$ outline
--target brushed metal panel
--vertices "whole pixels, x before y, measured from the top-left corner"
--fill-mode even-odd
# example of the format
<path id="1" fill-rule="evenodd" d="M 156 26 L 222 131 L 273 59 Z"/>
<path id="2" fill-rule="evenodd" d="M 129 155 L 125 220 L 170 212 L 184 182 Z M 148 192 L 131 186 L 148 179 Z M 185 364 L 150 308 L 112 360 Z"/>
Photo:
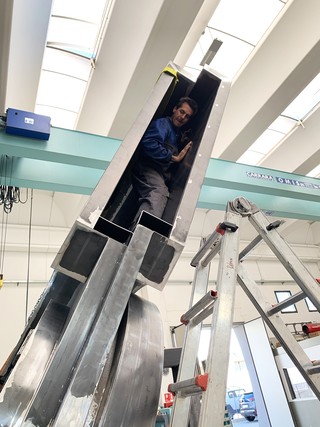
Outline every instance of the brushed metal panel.
<path id="1" fill-rule="evenodd" d="M 35 330 L 30 334 L 18 360 L 0 394 L 0 425 L 5 426 L 16 427 L 20 426 L 24 415 L 33 396 L 40 382 L 52 351 L 59 337 L 68 315 L 70 308 L 57 302 L 51 301 L 44 312 Z"/>
<path id="2" fill-rule="evenodd" d="M 160 392 L 163 364 L 163 340 L 162 321 L 159 311 L 155 305 L 133 294 L 129 300 L 127 324 L 120 356 L 111 373 L 108 386 L 109 390 L 104 407 L 100 409 L 96 422 L 93 426 L 98 427 L 116 426 L 121 427 L 149 427 L 155 425 Z"/>

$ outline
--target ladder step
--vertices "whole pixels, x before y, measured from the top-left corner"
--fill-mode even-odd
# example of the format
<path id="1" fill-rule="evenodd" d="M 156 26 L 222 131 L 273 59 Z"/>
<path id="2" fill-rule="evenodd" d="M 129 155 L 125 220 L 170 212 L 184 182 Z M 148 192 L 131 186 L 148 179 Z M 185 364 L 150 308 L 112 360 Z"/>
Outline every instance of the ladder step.
<path id="1" fill-rule="evenodd" d="M 258 235 L 252 242 L 245 247 L 239 255 L 239 261 L 241 262 L 245 260 L 258 246 L 264 242 L 262 236 Z M 273 223 L 269 224 L 270 225 L 266 228 L 269 230 L 274 229 L 272 228 L 277 228 L 282 225 L 285 221 L 281 220 L 282 221 L 278 220 Z"/>
<path id="2" fill-rule="evenodd" d="M 263 238 L 259 235 L 254 239 L 254 240 L 245 247 L 239 255 L 239 260 L 240 262 L 245 260 L 258 246 L 264 242 Z"/>
<path id="3" fill-rule="evenodd" d="M 198 375 L 195 377 L 190 379 L 175 383 L 169 384 L 168 388 L 168 392 L 169 392 L 175 395 L 176 393 L 181 392 L 181 397 L 186 397 L 197 394 L 201 393 L 207 389 L 208 373 L 202 375 Z"/>
<path id="4" fill-rule="evenodd" d="M 203 310 L 196 316 L 192 319 L 192 323 L 194 326 L 199 324 L 213 313 L 213 311 L 215 300 L 213 300 L 211 304 L 206 308 Z"/>
<path id="5" fill-rule="evenodd" d="M 320 360 L 314 360 L 316 361 L 312 361 L 313 366 L 312 367 L 307 369 L 308 374 L 310 375 L 315 374 L 319 374 L 320 372 Z"/>
<path id="6" fill-rule="evenodd" d="M 218 245 L 219 245 L 225 231 L 219 228 L 220 224 L 219 224 L 214 232 L 208 237 L 207 238 L 205 242 L 194 257 L 191 262 L 191 266 L 196 267 L 205 254 L 209 249 L 213 249 Z"/>
<path id="7" fill-rule="evenodd" d="M 184 314 L 182 315 L 180 320 L 182 324 L 188 325 L 189 322 L 198 314 L 210 306 L 211 306 L 217 297 L 217 292 L 211 290 Z M 210 312 L 202 319 L 202 320 L 207 317 L 210 313 Z M 199 320 L 196 324 L 200 323 L 200 321 Z"/>
<path id="8" fill-rule="evenodd" d="M 270 316 L 276 313 L 281 311 L 291 305 L 305 298 L 306 296 L 304 292 L 302 291 L 301 291 L 296 294 L 275 305 L 268 311 L 268 315 Z"/>

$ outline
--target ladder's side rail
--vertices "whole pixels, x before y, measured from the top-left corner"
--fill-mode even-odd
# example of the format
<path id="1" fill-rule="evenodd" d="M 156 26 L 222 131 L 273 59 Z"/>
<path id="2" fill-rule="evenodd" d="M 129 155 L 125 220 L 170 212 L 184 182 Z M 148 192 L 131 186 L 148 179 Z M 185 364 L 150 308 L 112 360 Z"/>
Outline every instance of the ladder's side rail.
<path id="1" fill-rule="evenodd" d="M 278 314 L 275 314 L 270 316 L 267 314 L 271 307 L 270 303 L 265 298 L 258 286 L 249 275 L 241 263 L 238 267 L 238 282 L 251 301 L 275 336 L 281 344 L 290 358 L 306 381 L 319 400 L 320 400 L 320 374 L 309 375 L 307 371 L 310 368 L 314 366 L 299 344 L 292 335 Z"/>
<path id="2" fill-rule="evenodd" d="M 197 350 L 199 345 L 201 330 L 201 323 L 195 325 L 192 321 L 186 327 L 183 347 L 181 357 L 177 381 L 180 382 L 192 378 L 195 374 L 195 370 L 197 354 Z M 183 398 L 180 392 L 175 396 L 170 423 L 170 427 L 187 427 L 191 403 L 191 397 Z M 210 266 L 204 267 L 199 263 L 195 271 L 192 292 L 190 300 L 190 308 L 206 294 L 207 289 Z"/>
<path id="3" fill-rule="evenodd" d="M 230 211 L 228 206 L 225 217 L 226 221 L 231 223 L 236 227 L 227 229 L 222 240 L 219 265 L 217 287 L 218 297 L 214 305 L 212 320 L 212 328 L 209 352 L 207 363 L 208 380 L 206 392 L 203 393 L 199 427 L 223 427 L 225 411 L 225 396 L 228 366 L 228 359 L 231 331 L 233 323 L 233 317 L 239 250 L 239 234 L 236 230 L 240 223 L 241 219 L 241 215 Z"/>
<path id="4" fill-rule="evenodd" d="M 248 219 L 280 261 L 289 273 L 297 283 L 305 294 L 309 297 L 320 313 L 320 289 L 319 285 L 299 259 L 275 228 L 267 229 L 270 225 L 267 219 L 261 211 L 252 214 Z"/>

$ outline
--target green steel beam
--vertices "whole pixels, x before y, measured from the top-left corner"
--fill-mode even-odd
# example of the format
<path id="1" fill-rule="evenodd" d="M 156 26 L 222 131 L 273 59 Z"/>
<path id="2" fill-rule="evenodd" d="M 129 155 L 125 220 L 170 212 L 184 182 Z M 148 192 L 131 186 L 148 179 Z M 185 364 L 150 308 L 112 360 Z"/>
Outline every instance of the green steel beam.
<path id="1" fill-rule="evenodd" d="M 1 184 L 6 185 L 10 185 L 25 188 L 30 188 L 79 194 L 90 195 L 104 172 L 104 170 L 64 164 L 38 160 L 33 159 L 19 158 L 13 158 L 12 178 L 1 178 Z M 12 165 L 9 162 L 9 167 Z"/>
<path id="2" fill-rule="evenodd" d="M 2 176 L 1 183 L 6 185 L 90 195 L 110 162 L 121 141 L 114 139 L 51 127 L 51 133 L 49 141 L 40 141 L 32 139 L 12 136 L 0 131 L 0 154 L 5 154 L 14 157 L 11 178 Z M 209 209 L 225 210 L 227 201 L 242 196 L 255 203 L 260 208 L 275 216 L 320 221 L 320 180 L 312 178 L 259 167 L 251 166 L 215 159 L 210 159 L 208 168 L 198 203 L 198 207 Z"/>
<path id="3" fill-rule="evenodd" d="M 285 197 L 304 200 L 308 200 L 318 202 L 320 201 L 320 179 L 293 174 L 275 170 L 252 166 L 216 159 L 211 159 L 209 164 L 204 182 L 205 186 L 231 189 L 256 193 L 281 197 Z"/>
<path id="4" fill-rule="evenodd" d="M 50 137 L 48 141 L 39 140 L 6 134 L 3 128 L 0 131 L 0 154 L 4 154 L 11 156 L 25 158 L 91 168 L 105 170 L 121 143 L 121 140 L 80 132 L 52 127 L 51 126 Z"/>

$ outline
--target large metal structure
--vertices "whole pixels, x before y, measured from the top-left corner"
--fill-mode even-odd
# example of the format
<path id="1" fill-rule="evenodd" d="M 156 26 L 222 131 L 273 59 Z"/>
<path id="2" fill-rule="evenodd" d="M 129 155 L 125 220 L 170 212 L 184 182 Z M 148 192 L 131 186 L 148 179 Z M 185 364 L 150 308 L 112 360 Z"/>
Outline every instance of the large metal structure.
<path id="1" fill-rule="evenodd" d="M 154 424 L 159 396 L 162 371 L 163 349 L 161 319 L 155 306 L 133 295 L 141 286 L 149 285 L 162 290 L 184 246 L 199 195 L 229 91 L 230 82 L 205 68 L 196 81 L 170 62 L 160 77 L 146 103 L 74 225 L 53 262 L 54 273 L 46 289 L 38 302 L 18 343 L 1 372 L 0 427 L 35 426 L 39 427 L 116 426 L 146 427 Z M 199 111 L 189 124 L 193 131 L 193 147 L 175 172 L 169 201 L 161 220 L 143 211 L 134 232 L 128 229 L 136 210 L 130 176 L 132 166 L 138 155 L 140 141 L 151 120 L 171 114 L 180 96 L 189 96 L 198 102 Z"/>

